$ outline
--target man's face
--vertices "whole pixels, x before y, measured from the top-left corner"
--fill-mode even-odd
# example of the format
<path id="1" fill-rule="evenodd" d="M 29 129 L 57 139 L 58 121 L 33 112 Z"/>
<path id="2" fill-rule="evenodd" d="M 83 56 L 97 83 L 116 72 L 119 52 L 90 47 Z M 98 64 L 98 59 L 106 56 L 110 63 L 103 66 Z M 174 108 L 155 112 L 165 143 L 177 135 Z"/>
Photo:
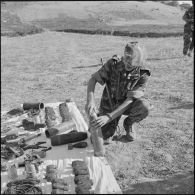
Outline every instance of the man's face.
<path id="1" fill-rule="evenodd" d="M 125 65 L 125 69 L 128 71 L 130 71 L 131 70 L 133 66 L 132 65 L 132 59 L 133 59 L 131 54 L 128 54 L 124 53 L 123 61 Z"/>

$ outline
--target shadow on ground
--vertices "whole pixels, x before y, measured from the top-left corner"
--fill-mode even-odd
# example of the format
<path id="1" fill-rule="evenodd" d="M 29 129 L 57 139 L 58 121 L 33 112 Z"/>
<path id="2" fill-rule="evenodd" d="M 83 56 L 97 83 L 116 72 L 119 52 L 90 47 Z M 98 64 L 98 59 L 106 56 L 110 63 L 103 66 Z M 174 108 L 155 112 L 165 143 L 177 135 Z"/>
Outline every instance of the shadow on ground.
<path id="1" fill-rule="evenodd" d="M 169 178 L 170 179 L 162 180 L 150 181 L 131 185 L 129 189 L 125 191 L 123 191 L 123 194 L 194 194 L 194 172 L 189 172 L 191 173 L 179 174 L 174 176 Z"/>
<path id="2" fill-rule="evenodd" d="M 124 135 L 120 136 L 113 136 L 113 140 L 112 138 L 113 141 L 117 141 L 125 143 L 131 142 L 134 140 L 130 140 L 125 136 L 127 135 Z"/>
<path id="3" fill-rule="evenodd" d="M 173 107 L 168 108 L 171 110 L 178 109 L 193 109 L 194 107 L 194 103 L 188 102 L 190 103 L 186 103 Z"/>
<path id="4" fill-rule="evenodd" d="M 86 68 L 90 68 L 95 67 L 102 66 L 102 64 L 97 64 L 95 65 L 83 66 L 71 67 L 74 69 Z"/>
<path id="5" fill-rule="evenodd" d="M 170 57 L 166 58 L 168 57 L 164 58 L 148 58 L 147 61 L 151 61 L 164 60 L 174 59 L 178 59 L 183 58 L 183 56 L 179 56 L 177 57 Z"/>

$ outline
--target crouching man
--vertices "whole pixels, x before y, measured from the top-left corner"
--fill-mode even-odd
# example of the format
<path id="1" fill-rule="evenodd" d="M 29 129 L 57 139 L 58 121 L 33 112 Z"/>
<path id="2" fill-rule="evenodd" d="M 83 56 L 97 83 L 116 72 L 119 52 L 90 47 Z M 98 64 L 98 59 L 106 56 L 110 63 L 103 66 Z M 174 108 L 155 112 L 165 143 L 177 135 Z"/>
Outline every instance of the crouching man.
<path id="1" fill-rule="evenodd" d="M 142 68 L 144 61 L 144 54 L 142 50 L 139 46 L 137 42 L 130 42 L 125 46 L 124 55 L 122 58 L 117 55 L 115 55 L 110 59 L 96 72 L 92 75 L 88 83 L 87 94 L 87 101 L 85 109 L 89 117 L 95 112 L 97 113 L 98 117 L 90 122 L 96 127 L 101 127 L 103 138 L 106 144 L 115 133 L 119 121 L 122 115 L 128 115 L 124 120 L 123 125 L 126 132 L 125 137 L 126 141 L 133 141 L 135 138 L 135 132 L 133 126 L 134 123 L 139 122 L 148 116 L 149 112 L 149 104 L 144 98 L 144 93 L 147 81 L 150 75 L 150 71 L 146 69 Z M 106 85 L 103 92 L 98 112 L 95 105 L 95 99 L 94 95 L 95 87 L 97 82 L 102 85 Z"/>

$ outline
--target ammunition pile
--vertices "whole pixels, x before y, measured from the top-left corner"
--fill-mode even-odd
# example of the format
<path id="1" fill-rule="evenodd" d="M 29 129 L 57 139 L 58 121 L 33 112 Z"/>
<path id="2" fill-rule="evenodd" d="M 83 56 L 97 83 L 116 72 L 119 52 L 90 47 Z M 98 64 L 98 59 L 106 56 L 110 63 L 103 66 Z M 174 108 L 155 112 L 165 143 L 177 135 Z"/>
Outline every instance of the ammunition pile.
<path id="1" fill-rule="evenodd" d="M 74 181 L 76 185 L 76 186 L 75 190 L 76 194 L 93 194 L 93 191 L 91 190 L 93 183 L 91 179 L 90 178 L 89 171 L 87 166 L 85 162 L 77 160 L 72 162 L 73 172 L 75 176 Z"/>

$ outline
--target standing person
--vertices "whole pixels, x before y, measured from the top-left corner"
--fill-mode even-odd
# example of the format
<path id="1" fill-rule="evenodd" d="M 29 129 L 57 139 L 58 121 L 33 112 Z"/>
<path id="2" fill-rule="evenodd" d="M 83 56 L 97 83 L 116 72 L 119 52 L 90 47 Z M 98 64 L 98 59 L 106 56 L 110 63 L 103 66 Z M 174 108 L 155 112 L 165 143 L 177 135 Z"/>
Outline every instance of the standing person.
<path id="1" fill-rule="evenodd" d="M 96 127 L 101 127 L 102 132 L 105 143 L 110 140 L 114 134 L 116 130 L 119 121 L 122 115 L 127 115 L 123 123 L 124 128 L 126 132 L 125 137 L 126 141 L 133 141 L 135 138 L 135 132 L 133 126 L 134 123 L 142 120 L 148 116 L 149 110 L 149 105 L 147 101 L 143 99 L 146 83 L 150 75 L 150 71 L 146 69 L 142 68 L 144 61 L 144 54 L 137 42 L 131 42 L 126 45 L 124 52 L 124 56 L 122 57 L 115 55 L 110 59 L 96 72 L 92 75 L 88 83 L 87 94 L 87 101 L 85 109 L 89 117 L 95 112 L 98 114 L 98 118 L 90 122 Z M 95 86 L 97 82 L 102 85 L 106 84 L 101 98 L 100 107 L 98 113 L 95 104 L 95 98 L 94 96 Z"/>
<path id="2" fill-rule="evenodd" d="M 194 1 L 192 1 L 192 5 L 193 4 L 185 13 L 183 17 L 183 20 L 187 23 L 184 26 L 184 33 L 183 37 L 184 41 L 183 52 L 184 55 L 188 55 L 189 57 L 193 54 L 192 53 L 194 46 Z"/>

